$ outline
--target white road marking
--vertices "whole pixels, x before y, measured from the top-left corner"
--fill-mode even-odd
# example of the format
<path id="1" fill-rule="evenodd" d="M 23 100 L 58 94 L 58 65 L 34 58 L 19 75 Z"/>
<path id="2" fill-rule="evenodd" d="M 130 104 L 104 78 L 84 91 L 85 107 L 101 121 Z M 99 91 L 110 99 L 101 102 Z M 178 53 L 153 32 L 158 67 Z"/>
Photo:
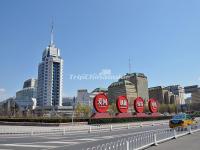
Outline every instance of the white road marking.
<path id="1" fill-rule="evenodd" d="M 87 141 L 98 141 L 100 139 L 94 139 L 96 138 L 91 139 L 87 138 L 89 139 L 85 138 L 83 139 L 78 139 L 76 140 Z"/>
<path id="2" fill-rule="evenodd" d="M 40 145 L 33 145 L 19 144 L 0 144 L 3 146 L 7 146 L 20 147 L 29 147 L 42 148 L 56 148 L 56 146 Z"/>
<path id="3" fill-rule="evenodd" d="M 44 143 L 50 143 L 54 144 L 52 143 L 57 144 L 71 144 L 69 145 L 74 144 L 79 144 L 79 142 L 65 141 L 48 141 L 46 142 L 41 142 Z"/>
<path id="4" fill-rule="evenodd" d="M 113 136 L 104 136 L 99 138 L 103 139 L 111 139 L 115 137 Z"/>

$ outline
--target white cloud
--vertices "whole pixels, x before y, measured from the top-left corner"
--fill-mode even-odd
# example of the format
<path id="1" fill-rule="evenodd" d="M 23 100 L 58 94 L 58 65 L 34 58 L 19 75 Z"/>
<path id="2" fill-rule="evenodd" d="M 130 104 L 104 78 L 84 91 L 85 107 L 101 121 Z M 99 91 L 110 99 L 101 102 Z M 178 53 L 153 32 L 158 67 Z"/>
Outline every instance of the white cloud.
<path id="1" fill-rule="evenodd" d="M 6 97 L 6 90 L 4 88 L 0 88 L 0 101 L 5 99 Z"/>
<path id="2" fill-rule="evenodd" d="M 3 88 L 0 88 L 0 93 L 5 93 L 7 91 Z"/>

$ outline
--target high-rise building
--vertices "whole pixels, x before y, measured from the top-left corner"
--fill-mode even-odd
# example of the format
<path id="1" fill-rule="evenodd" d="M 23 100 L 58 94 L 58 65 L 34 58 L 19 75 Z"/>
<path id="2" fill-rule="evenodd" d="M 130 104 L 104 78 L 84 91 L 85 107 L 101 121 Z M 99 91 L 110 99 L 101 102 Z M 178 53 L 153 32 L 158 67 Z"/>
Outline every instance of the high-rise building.
<path id="1" fill-rule="evenodd" d="M 77 92 L 76 103 L 81 103 L 82 104 L 89 105 L 90 103 L 90 97 L 88 92 L 87 89 L 79 89 Z"/>
<path id="2" fill-rule="evenodd" d="M 20 109 L 24 110 L 25 109 L 31 108 L 34 109 L 36 105 L 37 89 L 37 80 L 35 79 L 29 79 L 24 82 L 23 89 L 16 92 L 16 96 L 15 101 L 20 108 Z"/>
<path id="3" fill-rule="evenodd" d="M 52 26 L 51 36 L 51 40 L 50 44 L 44 51 L 42 57 L 42 61 L 39 65 L 38 70 L 38 81 L 37 100 L 37 106 L 43 107 L 46 106 L 62 106 L 62 98 L 63 78 L 63 60 L 60 55 L 60 51 L 55 45 L 53 39 L 53 28 Z"/>

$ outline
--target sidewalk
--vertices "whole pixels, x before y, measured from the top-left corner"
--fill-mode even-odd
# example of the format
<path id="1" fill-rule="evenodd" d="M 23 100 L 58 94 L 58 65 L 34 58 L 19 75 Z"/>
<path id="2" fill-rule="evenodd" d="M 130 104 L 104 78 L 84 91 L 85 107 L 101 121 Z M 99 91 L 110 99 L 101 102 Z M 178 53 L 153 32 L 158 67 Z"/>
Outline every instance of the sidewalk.
<path id="1" fill-rule="evenodd" d="M 160 144 L 157 146 L 153 146 L 146 149 L 147 150 L 199 150 L 200 148 L 200 132 L 198 132 L 194 133 L 194 134 L 181 137 L 175 140 L 174 139 Z"/>

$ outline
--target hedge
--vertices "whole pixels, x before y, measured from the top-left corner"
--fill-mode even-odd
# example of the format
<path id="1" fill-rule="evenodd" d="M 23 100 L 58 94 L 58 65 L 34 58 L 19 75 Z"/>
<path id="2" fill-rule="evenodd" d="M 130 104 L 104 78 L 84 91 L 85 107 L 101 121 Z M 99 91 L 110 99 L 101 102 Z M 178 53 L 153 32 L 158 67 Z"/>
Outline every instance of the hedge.
<path id="1" fill-rule="evenodd" d="M 79 119 L 75 118 L 73 121 L 76 122 L 88 122 L 88 124 L 98 124 L 115 123 L 121 123 L 130 122 L 147 121 L 160 120 L 171 119 L 171 116 L 159 116 L 157 117 L 140 117 L 122 118 L 110 118 L 92 119 Z M 9 122 L 32 122 L 49 123 L 68 123 L 72 122 L 72 120 L 71 118 L 38 118 L 0 118 L 0 121 Z"/>
<path id="2" fill-rule="evenodd" d="M 165 120 L 173 118 L 170 116 L 159 116 L 157 117 L 139 117 L 123 118 L 110 118 L 94 119 L 89 119 L 88 125 L 89 124 L 99 124 L 114 123 L 121 123 L 132 122 L 147 121 L 161 120 Z"/>
<path id="3" fill-rule="evenodd" d="M 0 118 L 0 121 L 9 122 L 33 122 L 48 123 L 67 123 L 72 122 L 72 120 L 73 119 L 66 118 L 68 119 L 62 118 L 50 118 L 52 119 L 48 118 Z M 75 122 L 88 122 L 88 119 L 74 119 L 73 121 Z"/>

